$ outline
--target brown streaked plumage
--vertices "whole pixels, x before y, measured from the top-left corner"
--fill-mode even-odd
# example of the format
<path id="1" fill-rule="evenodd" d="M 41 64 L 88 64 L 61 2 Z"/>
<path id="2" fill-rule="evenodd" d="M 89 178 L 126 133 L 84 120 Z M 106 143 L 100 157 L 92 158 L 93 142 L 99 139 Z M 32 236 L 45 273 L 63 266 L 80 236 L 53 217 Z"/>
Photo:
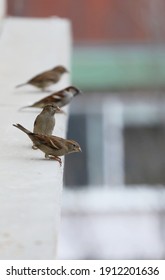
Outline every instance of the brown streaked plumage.
<path id="1" fill-rule="evenodd" d="M 46 105 L 49 104 L 53 104 L 61 108 L 62 107 L 66 105 L 71 101 L 73 97 L 82 92 L 77 88 L 74 86 L 70 86 L 65 88 L 64 89 L 57 92 L 53 93 L 50 95 L 42 99 L 41 99 L 33 104 L 28 106 L 22 107 L 21 109 L 25 108 L 34 107 L 38 108 L 42 108 Z"/>
<path id="2" fill-rule="evenodd" d="M 64 73 L 68 73 L 68 70 L 63 66 L 59 65 L 50 70 L 43 72 L 37 75 L 31 79 L 24 83 L 16 86 L 17 88 L 29 84 L 34 86 L 44 91 L 45 90 L 50 86 L 58 82 L 61 78 Z"/>
<path id="3" fill-rule="evenodd" d="M 46 135 L 52 135 L 53 130 L 55 125 L 55 118 L 54 116 L 56 112 L 60 112 L 61 111 L 59 107 L 55 106 L 53 104 L 49 104 L 45 106 L 42 111 L 36 118 L 34 122 L 33 134 L 34 133 Z M 38 148 L 33 145 L 32 147 L 33 149 L 37 149 Z"/>
<path id="4" fill-rule="evenodd" d="M 43 110 L 41 112 L 36 118 L 34 122 L 33 134 L 34 133 L 47 135 L 51 135 L 53 131 L 55 124 L 55 116 L 54 118 L 55 113 L 60 111 L 60 108 L 51 104 L 47 104 L 49 105 L 44 106 Z"/>
<path id="5" fill-rule="evenodd" d="M 34 133 L 31 132 L 19 124 L 13 124 L 13 125 L 28 135 L 31 140 L 35 146 L 43 152 L 45 153 L 45 158 L 48 158 L 53 159 L 59 162 L 61 166 L 62 162 L 61 159 L 58 157 L 71 153 L 76 152 L 80 152 L 81 150 L 80 145 L 76 142 L 73 140 L 69 140 L 55 136 L 51 135 L 42 135 Z"/>

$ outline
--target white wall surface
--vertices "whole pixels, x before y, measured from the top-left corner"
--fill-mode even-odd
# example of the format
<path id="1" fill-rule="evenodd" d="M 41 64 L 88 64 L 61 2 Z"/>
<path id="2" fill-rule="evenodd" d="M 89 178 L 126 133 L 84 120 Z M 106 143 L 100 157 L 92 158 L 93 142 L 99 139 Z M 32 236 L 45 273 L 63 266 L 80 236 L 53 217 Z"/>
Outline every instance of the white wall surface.
<path id="1" fill-rule="evenodd" d="M 58 259 L 164 259 L 165 255 L 165 192 L 164 187 L 156 186 L 152 188 L 149 186 L 132 186 L 126 187 L 122 186 L 117 188 L 112 189 L 112 185 L 108 191 L 108 185 L 106 188 L 92 187 L 80 190 L 64 190 L 63 195 L 62 220 L 58 255 Z"/>
<path id="2" fill-rule="evenodd" d="M 0 0 L 0 18 L 4 17 L 5 13 L 6 13 L 6 0 Z"/>

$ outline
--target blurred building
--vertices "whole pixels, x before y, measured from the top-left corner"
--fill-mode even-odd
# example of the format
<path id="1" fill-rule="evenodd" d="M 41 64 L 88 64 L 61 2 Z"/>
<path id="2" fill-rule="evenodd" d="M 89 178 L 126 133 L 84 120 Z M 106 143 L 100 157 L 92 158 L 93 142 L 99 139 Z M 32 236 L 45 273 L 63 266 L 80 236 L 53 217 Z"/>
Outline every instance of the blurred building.
<path id="1" fill-rule="evenodd" d="M 17 16 L 38 17 L 57 16 L 70 18 L 72 22 L 74 43 L 72 63 L 72 73 L 73 83 L 84 91 L 84 95 L 76 97 L 71 105 L 68 134 L 68 138 L 73 138 L 81 144 L 83 153 L 66 157 L 65 174 L 64 178 L 65 184 L 63 212 L 59 253 L 59 258 L 85 258 L 89 259 L 110 258 L 142 258 L 163 259 L 165 255 L 165 245 L 164 224 L 165 214 L 164 210 L 165 160 L 165 22 L 165 2 L 161 0 L 141 0 L 137 1 L 123 0 L 63 0 L 59 1 L 49 0 L 8 0 L 8 14 Z"/>
<path id="2" fill-rule="evenodd" d="M 55 0 L 8 0 L 8 14 L 10 15 L 30 17 L 43 17 L 54 16 L 54 15 L 71 19 L 73 26 L 73 31 L 75 43 L 101 43 L 105 44 L 116 43 L 154 43 L 160 41 L 164 41 L 165 33 L 165 4 L 163 0 L 141 0 L 137 1 L 125 0 L 126 1 L 119 0 L 96 0 L 98 1 L 90 0 L 91 1 L 85 0 L 63 0 L 59 1 Z"/>

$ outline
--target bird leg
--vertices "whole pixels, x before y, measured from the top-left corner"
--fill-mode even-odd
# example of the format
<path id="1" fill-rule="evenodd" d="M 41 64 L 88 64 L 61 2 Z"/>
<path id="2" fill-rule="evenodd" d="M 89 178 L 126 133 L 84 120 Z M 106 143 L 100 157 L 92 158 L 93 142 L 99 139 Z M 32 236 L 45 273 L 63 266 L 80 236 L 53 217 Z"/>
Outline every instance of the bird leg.
<path id="1" fill-rule="evenodd" d="M 53 156 L 49 158 L 55 160 L 59 162 L 60 166 L 62 166 L 62 162 L 61 158 L 60 158 L 57 156 Z"/>
<path id="2" fill-rule="evenodd" d="M 38 149 L 34 144 L 32 147 L 33 150 L 37 150 Z"/>
<path id="3" fill-rule="evenodd" d="M 46 88 L 47 87 L 42 87 L 41 90 L 42 92 L 46 92 L 50 93 L 52 91 Z"/>
<path id="4" fill-rule="evenodd" d="M 61 166 L 62 166 L 62 162 L 61 158 L 57 156 L 53 156 L 45 154 L 45 158 L 47 158 L 58 161 L 60 165 Z"/>
<path id="5" fill-rule="evenodd" d="M 49 155 L 47 154 L 45 154 L 45 158 L 48 159 L 49 159 Z"/>

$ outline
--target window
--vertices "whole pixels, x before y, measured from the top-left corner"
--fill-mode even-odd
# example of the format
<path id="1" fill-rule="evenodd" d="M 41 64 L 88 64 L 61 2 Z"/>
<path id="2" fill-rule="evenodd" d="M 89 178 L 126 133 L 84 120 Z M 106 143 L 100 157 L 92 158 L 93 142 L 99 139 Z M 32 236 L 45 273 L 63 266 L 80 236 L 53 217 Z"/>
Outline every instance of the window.
<path id="1" fill-rule="evenodd" d="M 82 154 L 71 155 L 66 157 L 65 176 L 65 182 L 66 186 L 84 186 L 82 187 L 96 186 L 133 185 L 149 184 L 154 185 L 165 184 L 165 117 L 164 106 L 161 100 L 156 102 L 151 98 L 147 100 L 143 98 L 135 100 L 130 97 L 126 99 L 117 98 L 111 95 L 101 93 L 99 94 L 87 93 L 85 97 L 78 98 L 72 103 L 69 123 L 68 138 L 72 138 L 78 141 L 82 148 Z"/>

